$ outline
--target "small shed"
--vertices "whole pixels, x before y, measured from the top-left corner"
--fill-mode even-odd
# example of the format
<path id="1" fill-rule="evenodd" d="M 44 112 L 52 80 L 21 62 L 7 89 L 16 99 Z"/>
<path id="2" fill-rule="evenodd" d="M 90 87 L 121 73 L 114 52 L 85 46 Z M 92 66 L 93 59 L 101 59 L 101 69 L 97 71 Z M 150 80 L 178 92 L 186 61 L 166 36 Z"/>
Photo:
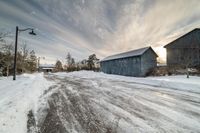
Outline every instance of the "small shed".
<path id="1" fill-rule="evenodd" d="M 167 65 L 170 66 L 190 67 L 200 66 L 200 29 L 197 28 L 180 37 L 175 40 L 164 46 L 165 49 L 166 47 L 167 55 Z"/>
<path id="2" fill-rule="evenodd" d="M 39 72 L 51 72 L 55 69 L 55 65 L 51 64 L 42 64 L 40 65 L 39 66 Z"/>
<path id="3" fill-rule="evenodd" d="M 105 73 L 110 74 L 114 74 L 128 76 L 142 77 L 144 76 L 157 66 L 157 55 L 151 47 L 146 47 L 144 48 L 143 48 L 126 52 L 110 56 L 109 56 L 104 59 L 100 61 L 100 70 Z"/>

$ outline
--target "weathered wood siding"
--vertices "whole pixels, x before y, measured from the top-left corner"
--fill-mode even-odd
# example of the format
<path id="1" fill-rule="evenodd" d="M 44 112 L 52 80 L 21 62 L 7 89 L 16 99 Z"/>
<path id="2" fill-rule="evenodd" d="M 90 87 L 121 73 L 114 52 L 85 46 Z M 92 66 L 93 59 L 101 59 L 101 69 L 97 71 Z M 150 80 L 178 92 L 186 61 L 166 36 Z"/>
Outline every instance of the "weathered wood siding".
<path id="1" fill-rule="evenodd" d="M 138 57 L 133 57 L 118 59 L 106 61 L 104 61 L 100 63 L 101 68 L 101 72 L 102 71 L 109 74 L 114 74 L 128 76 L 141 76 L 141 60 L 140 56 L 136 56 Z"/>
<path id="2" fill-rule="evenodd" d="M 170 66 L 187 66 L 187 65 L 191 67 L 196 66 L 200 66 L 200 29 L 195 29 L 190 32 L 186 34 L 172 42 L 165 46 L 165 47 L 167 50 L 167 65 Z"/>
<path id="3" fill-rule="evenodd" d="M 118 59 L 111 60 L 105 61 L 100 62 L 100 68 L 102 72 L 110 74 L 114 74 L 128 76 L 136 76 L 134 77 L 142 76 L 146 76 L 147 73 L 151 70 L 157 66 L 157 59 L 156 61 L 157 56 L 154 51 L 150 48 L 143 54 L 138 56 L 129 57 Z"/>
<path id="4" fill-rule="evenodd" d="M 167 51 L 167 65 L 172 66 L 184 66 L 188 65 L 192 67 L 193 66 L 200 66 L 200 49 L 198 48 L 168 48 Z"/>
<path id="5" fill-rule="evenodd" d="M 147 76 L 145 75 L 157 66 L 157 57 L 154 52 L 154 51 L 150 49 L 146 51 L 141 57 L 141 75 L 143 76 Z"/>

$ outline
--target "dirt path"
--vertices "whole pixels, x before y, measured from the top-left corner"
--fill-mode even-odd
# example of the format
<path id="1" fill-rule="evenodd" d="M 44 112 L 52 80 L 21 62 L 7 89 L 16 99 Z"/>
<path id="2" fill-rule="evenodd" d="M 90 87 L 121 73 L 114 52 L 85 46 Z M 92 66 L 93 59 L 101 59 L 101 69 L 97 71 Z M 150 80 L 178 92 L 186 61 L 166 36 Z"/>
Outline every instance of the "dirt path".
<path id="1" fill-rule="evenodd" d="M 76 77 L 68 77 L 62 78 L 52 75 L 47 78 L 56 82 L 58 85 L 53 87 L 57 89 L 48 99 L 49 109 L 48 107 L 47 114 L 42 123 L 38 125 L 41 133 L 117 133 L 148 132 L 200 132 L 200 94 L 169 89 L 148 86 L 111 80 L 105 79 L 97 79 L 95 78 L 87 79 Z"/>

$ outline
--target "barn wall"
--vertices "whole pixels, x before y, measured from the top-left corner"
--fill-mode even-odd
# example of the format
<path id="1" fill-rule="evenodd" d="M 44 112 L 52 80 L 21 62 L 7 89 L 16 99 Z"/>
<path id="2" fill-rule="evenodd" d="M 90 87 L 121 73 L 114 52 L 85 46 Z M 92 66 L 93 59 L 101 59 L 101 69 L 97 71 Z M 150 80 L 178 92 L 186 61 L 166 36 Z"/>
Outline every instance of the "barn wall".
<path id="1" fill-rule="evenodd" d="M 167 48 L 167 65 L 171 66 L 175 66 L 179 65 L 180 66 L 184 66 L 188 65 L 191 66 L 195 66 L 200 65 L 200 49 L 198 48 Z"/>
<path id="2" fill-rule="evenodd" d="M 146 51 L 141 57 L 141 76 L 146 76 L 147 73 L 151 71 L 151 70 L 157 66 L 157 57 L 154 52 L 150 49 Z"/>
<path id="3" fill-rule="evenodd" d="M 141 72 L 141 59 L 138 55 L 138 57 L 134 57 L 119 59 L 107 61 L 104 61 L 100 63 L 101 67 L 101 71 L 102 71 L 109 74 L 114 74 L 128 76 L 140 76 Z"/>
<path id="4" fill-rule="evenodd" d="M 172 42 L 165 46 L 165 47 L 167 50 L 167 65 L 170 66 L 182 66 L 186 67 L 187 65 L 191 67 L 196 66 L 200 66 L 200 29 L 195 29 L 190 32 L 186 34 Z"/>

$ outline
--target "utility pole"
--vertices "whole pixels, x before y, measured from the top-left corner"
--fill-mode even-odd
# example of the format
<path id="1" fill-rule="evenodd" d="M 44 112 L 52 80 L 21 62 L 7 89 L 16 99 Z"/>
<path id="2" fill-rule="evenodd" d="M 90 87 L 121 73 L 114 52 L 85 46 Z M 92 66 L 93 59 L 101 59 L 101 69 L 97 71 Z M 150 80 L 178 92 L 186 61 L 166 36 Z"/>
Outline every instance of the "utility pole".
<path id="1" fill-rule="evenodd" d="M 14 61 L 14 67 L 13 80 L 16 80 L 16 66 L 17 54 L 17 50 L 18 36 L 18 26 L 16 27 L 16 31 L 15 44 L 15 48 Z"/>
<path id="2" fill-rule="evenodd" d="M 17 63 L 17 52 L 18 38 L 18 33 L 21 32 L 29 30 L 31 30 L 31 32 L 29 32 L 29 34 L 34 35 L 36 35 L 36 33 L 34 33 L 34 29 L 33 28 L 19 29 L 17 25 L 16 27 L 16 31 L 15 42 L 15 47 L 14 60 L 13 76 L 13 80 L 16 80 L 16 74 L 17 68 L 16 70 L 17 66 L 16 63 L 17 65 L 16 61 Z"/>

